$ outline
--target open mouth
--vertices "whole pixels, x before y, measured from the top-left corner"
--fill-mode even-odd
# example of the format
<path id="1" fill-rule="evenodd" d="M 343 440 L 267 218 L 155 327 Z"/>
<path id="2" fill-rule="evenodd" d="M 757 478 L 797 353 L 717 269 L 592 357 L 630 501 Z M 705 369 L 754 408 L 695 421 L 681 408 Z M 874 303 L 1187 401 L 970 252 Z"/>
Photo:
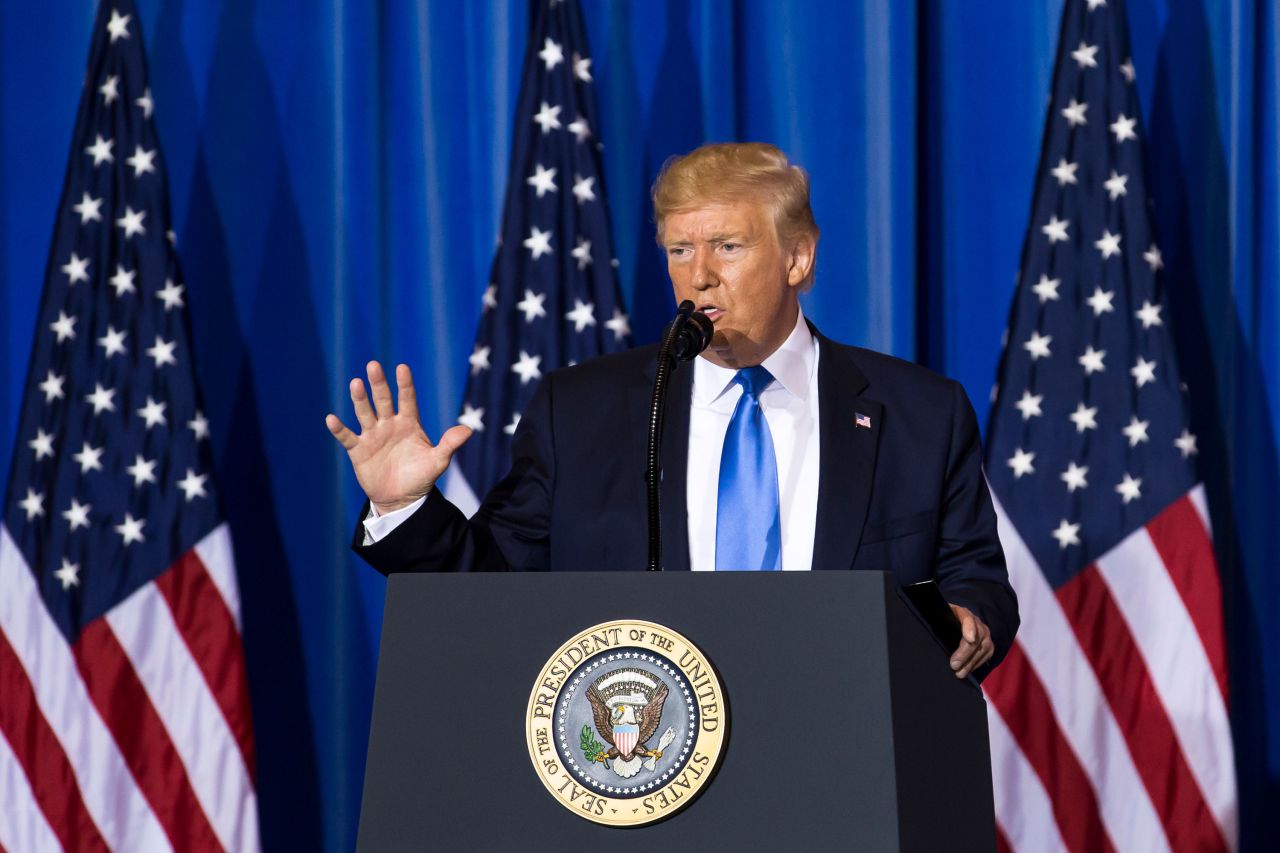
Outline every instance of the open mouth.
<path id="1" fill-rule="evenodd" d="M 700 305 L 697 310 L 703 313 L 714 323 L 724 312 L 722 308 L 710 305 Z"/>

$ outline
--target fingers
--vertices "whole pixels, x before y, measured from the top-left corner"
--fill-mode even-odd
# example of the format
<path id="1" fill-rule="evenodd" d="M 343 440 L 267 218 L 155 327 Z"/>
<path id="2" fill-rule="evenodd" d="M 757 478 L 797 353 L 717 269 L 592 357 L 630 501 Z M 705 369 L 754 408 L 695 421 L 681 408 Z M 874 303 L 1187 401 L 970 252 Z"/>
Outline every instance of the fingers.
<path id="1" fill-rule="evenodd" d="M 396 378 L 398 390 L 398 409 L 399 413 L 415 420 L 419 420 L 416 394 L 410 369 L 407 364 L 399 364 L 396 368 Z"/>
<path id="2" fill-rule="evenodd" d="M 473 432 L 468 426 L 456 425 L 445 432 L 440 438 L 437 446 L 450 457 L 472 436 Z"/>
<path id="3" fill-rule="evenodd" d="M 990 636 L 990 631 L 984 623 L 965 608 L 952 605 L 953 609 L 960 620 L 962 640 L 951 658 L 951 666 L 958 678 L 965 678 L 991 658 L 994 652 L 994 644 Z"/>
<path id="4" fill-rule="evenodd" d="M 356 417 L 360 424 L 362 431 L 371 429 L 377 424 L 377 417 L 369 401 L 363 380 L 354 377 L 350 384 L 350 394 Z"/>
<path id="5" fill-rule="evenodd" d="M 357 437 L 350 429 L 346 427 L 336 415 L 331 413 L 326 416 L 325 422 L 327 427 L 331 433 L 348 452 L 355 447 L 357 443 Z"/>
<path id="6" fill-rule="evenodd" d="M 380 363 L 376 361 L 370 361 L 366 367 L 375 411 L 377 419 L 385 419 L 394 416 L 395 412 L 393 406 L 391 391 Z"/>

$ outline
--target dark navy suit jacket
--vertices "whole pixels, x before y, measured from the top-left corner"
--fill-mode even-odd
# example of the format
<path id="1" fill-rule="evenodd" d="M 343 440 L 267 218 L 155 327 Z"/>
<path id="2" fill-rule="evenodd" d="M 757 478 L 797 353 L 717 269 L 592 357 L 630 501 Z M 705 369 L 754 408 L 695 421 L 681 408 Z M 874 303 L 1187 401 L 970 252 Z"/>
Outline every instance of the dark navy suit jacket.
<path id="1" fill-rule="evenodd" d="M 820 473 L 813 570 L 891 570 L 902 584 L 934 578 L 948 601 L 972 609 L 992 630 L 997 662 L 1008 649 L 1018 625 L 1017 601 L 1008 580 L 991 501 L 981 469 L 982 456 L 974 411 L 959 384 L 903 360 L 828 340 L 813 330 L 819 343 Z M 596 359 L 545 376 L 524 413 L 514 438 L 512 471 L 489 493 L 470 521 L 435 489 L 420 509 L 381 541 L 365 547 L 363 527 L 358 523 L 353 548 L 380 572 L 475 570 L 644 570 L 647 565 L 647 509 L 643 474 L 648 410 L 656 361 L 655 345 Z M 665 570 L 689 570 L 685 477 L 693 371 L 686 365 L 672 374 L 663 438 L 663 563 Z M 858 416 L 870 417 L 870 429 L 856 425 Z"/>

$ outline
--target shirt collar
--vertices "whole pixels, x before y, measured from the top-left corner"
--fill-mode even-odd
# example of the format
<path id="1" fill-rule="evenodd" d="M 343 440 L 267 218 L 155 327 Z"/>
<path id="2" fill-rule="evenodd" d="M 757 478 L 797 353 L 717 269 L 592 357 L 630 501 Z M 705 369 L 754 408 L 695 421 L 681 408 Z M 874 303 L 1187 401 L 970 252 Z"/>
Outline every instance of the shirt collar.
<path id="1" fill-rule="evenodd" d="M 811 379 L 816 360 L 816 343 L 805 320 L 802 310 L 798 310 L 796 324 L 789 336 L 778 349 L 763 361 L 763 365 L 786 391 L 800 400 L 807 400 L 810 395 Z M 738 370 L 720 366 L 703 357 L 694 359 L 693 400 L 695 405 L 709 405 L 722 395 L 732 382 Z"/>

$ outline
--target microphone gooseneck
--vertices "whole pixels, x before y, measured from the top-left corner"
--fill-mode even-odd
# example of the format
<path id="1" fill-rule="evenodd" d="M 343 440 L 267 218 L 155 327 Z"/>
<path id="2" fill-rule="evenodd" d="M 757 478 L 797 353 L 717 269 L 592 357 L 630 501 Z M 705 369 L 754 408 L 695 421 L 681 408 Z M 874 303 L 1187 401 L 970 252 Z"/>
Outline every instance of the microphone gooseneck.
<path id="1" fill-rule="evenodd" d="M 693 359 L 709 345 L 714 331 L 713 323 L 705 314 L 696 311 L 693 301 L 686 300 L 680 304 L 676 316 L 664 330 L 659 349 L 649 416 L 645 476 L 647 492 L 648 522 L 648 571 L 661 571 L 661 533 L 660 498 L 661 470 L 660 465 L 662 430 L 664 421 L 668 378 L 679 362 Z"/>

